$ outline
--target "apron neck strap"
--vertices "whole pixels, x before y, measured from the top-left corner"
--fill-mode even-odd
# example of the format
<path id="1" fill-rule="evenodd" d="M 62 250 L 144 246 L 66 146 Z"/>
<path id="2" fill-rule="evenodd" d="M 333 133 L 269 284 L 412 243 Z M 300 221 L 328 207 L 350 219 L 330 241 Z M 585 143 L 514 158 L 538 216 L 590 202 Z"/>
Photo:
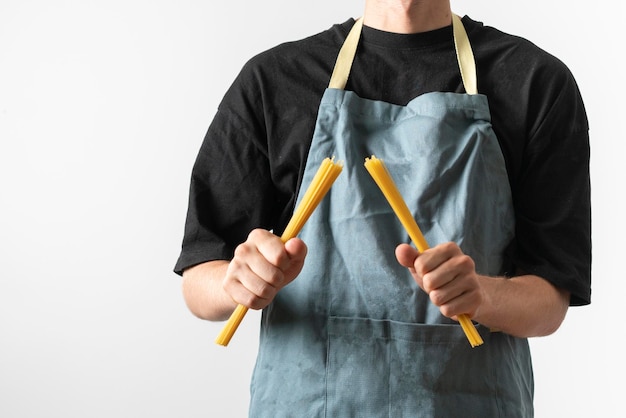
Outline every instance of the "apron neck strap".
<path id="1" fill-rule="evenodd" d="M 454 41 L 457 58 L 464 86 L 467 94 L 477 94 L 477 83 L 475 62 L 474 57 L 467 34 L 459 16 L 452 14 L 452 21 Z M 347 83 L 358 45 L 363 25 L 363 19 L 361 16 L 355 23 L 348 35 L 338 55 L 328 88 L 344 90 Z"/>
<path id="2" fill-rule="evenodd" d="M 329 84 L 329 88 L 344 90 L 348 80 L 349 75 L 356 52 L 360 37 L 363 25 L 363 17 L 359 17 L 356 21 L 344 42 L 336 60 L 334 69 Z"/>
<path id="3" fill-rule="evenodd" d="M 476 67 L 473 52 L 464 26 L 459 16 L 455 14 L 452 15 L 453 30 L 456 54 L 464 86 L 467 94 L 478 94 L 477 86 Z"/>

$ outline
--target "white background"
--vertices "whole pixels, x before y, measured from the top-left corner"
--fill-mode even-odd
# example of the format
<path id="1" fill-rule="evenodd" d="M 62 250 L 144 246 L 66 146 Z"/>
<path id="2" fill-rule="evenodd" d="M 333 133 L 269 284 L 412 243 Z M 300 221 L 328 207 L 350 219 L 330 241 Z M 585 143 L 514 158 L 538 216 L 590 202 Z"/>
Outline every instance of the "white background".
<path id="1" fill-rule="evenodd" d="M 247 412 L 249 380 L 256 352 L 258 313 L 249 313 L 227 349 L 212 343 L 222 325 L 199 321 L 187 311 L 180 293 L 180 280 L 172 271 L 181 243 L 191 165 L 218 103 L 244 62 L 251 56 L 278 43 L 311 35 L 362 12 L 362 0 L 301 2 L 282 0 L 231 2 L 180 0 L 132 0 L 86 1 L 0 0 L 0 417 L 244 417 Z M 454 11 L 529 39 L 563 60 L 574 73 L 586 103 L 591 126 L 594 241 L 593 302 L 589 307 L 572 308 L 563 326 L 554 336 L 531 340 L 535 360 L 537 417 L 588 417 L 623 410 L 621 379 L 626 371 L 623 356 L 623 248 L 625 232 L 623 193 L 625 144 L 620 86 L 624 79 L 617 16 L 624 14 L 622 3 L 616 0 L 576 7 L 569 1 L 487 2 L 454 0 Z"/>

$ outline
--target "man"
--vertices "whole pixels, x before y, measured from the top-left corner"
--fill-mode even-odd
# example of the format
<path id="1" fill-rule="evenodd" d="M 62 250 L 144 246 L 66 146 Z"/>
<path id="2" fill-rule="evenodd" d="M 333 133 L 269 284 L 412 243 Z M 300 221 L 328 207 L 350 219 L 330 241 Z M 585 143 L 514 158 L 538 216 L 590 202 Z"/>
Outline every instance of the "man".
<path id="1" fill-rule="evenodd" d="M 448 0 L 366 0 L 363 20 L 351 20 L 302 41 L 283 44 L 250 60 L 226 95 L 204 141 L 194 168 L 183 250 L 174 271 L 183 275 L 183 294 L 192 313 L 206 320 L 226 320 L 238 304 L 263 311 L 260 351 L 252 383 L 250 416 L 532 416 L 533 381 L 527 337 L 550 335 L 560 327 L 569 306 L 590 304 L 590 235 L 588 126 L 584 108 L 574 79 L 562 63 L 525 40 L 507 35 L 465 17 L 462 22 L 453 16 Z M 299 236 L 283 244 L 278 238 L 321 159 L 332 155 L 345 162 L 344 170 Z M 362 166 L 364 158 L 374 154 L 384 160 L 432 248 L 418 255 L 388 205 Z M 455 320 L 464 313 L 476 323 L 485 344 L 472 350 Z M 358 42 L 336 67 L 337 55 L 352 29 Z"/>

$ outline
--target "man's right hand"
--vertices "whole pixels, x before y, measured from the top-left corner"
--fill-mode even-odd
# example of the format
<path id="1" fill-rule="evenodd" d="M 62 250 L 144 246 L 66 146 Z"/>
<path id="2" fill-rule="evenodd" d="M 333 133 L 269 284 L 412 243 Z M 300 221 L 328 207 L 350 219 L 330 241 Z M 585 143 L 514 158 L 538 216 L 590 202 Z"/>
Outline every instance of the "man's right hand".
<path id="1" fill-rule="evenodd" d="M 307 252 L 307 248 L 303 241 L 298 238 L 291 239 L 284 244 L 279 237 L 268 231 L 261 229 L 255 229 L 249 235 L 246 241 L 238 246 L 234 253 L 234 257 L 229 264 L 222 285 L 225 292 L 230 295 L 235 302 L 252 309 L 262 309 L 269 305 L 280 289 L 294 280 L 302 269 Z"/>

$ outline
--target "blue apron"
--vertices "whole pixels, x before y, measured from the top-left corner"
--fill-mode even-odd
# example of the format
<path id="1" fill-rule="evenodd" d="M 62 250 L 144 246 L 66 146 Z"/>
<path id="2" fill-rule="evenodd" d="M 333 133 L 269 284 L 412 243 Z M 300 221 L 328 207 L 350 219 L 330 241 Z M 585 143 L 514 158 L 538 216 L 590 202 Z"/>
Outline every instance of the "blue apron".
<path id="1" fill-rule="evenodd" d="M 452 240 L 474 259 L 478 274 L 500 275 L 503 251 L 514 235 L 514 222 L 511 194 L 503 156 L 491 126 L 486 96 L 476 94 L 430 93 L 417 97 L 405 107 L 361 98 L 344 88 L 361 31 L 362 20 L 357 20 L 340 53 L 331 84 L 323 95 L 298 201 L 324 158 L 332 156 L 344 162 L 344 169 L 330 191 L 299 234 L 310 249 L 302 272 L 296 280 L 284 288 L 262 314 L 259 352 L 251 386 L 250 417 L 304 417 L 533 417 L 533 377 L 527 341 L 477 326 L 485 344 L 472 349 L 459 324 L 443 316 L 395 258 L 395 246 L 410 239 L 362 163 L 373 154 L 384 161 L 431 247 Z M 453 21 L 456 47 L 466 92 L 475 89 L 475 68 L 464 27 L 456 15 Z"/>

